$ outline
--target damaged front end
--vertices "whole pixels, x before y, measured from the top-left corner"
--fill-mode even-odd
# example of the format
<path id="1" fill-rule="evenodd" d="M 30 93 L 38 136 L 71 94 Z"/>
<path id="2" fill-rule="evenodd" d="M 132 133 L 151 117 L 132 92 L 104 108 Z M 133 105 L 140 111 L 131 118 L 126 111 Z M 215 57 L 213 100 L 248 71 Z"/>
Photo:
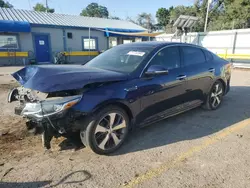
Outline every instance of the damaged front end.
<path id="1" fill-rule="evenodd" d="M 73 128 L 78 126 L 74 124 L 77 123 L 76 119 L 82 117 L 83 114 L 75 111 L 72 107 L 78 103 L 81 99 L 82 95 L 80 91 L 61 92 L 49 93 L 43 93 L 21 87 L 12 90 L 9 94 L 8 98 L 8 102 L 19 101 L 19 105 L 15 109 L 15 114 L 22 116 L 27 119 L 27 127 L 35 127 L 43 129 L 43 144 L 46 149 L 51 149 L 50 142 L 53 136 L 57 137 L 77 131 L 77 128 Z"/>
<path id="2" fill-rule="evenodd" d="M 92 115 L 92 111 L 98 103 L 97 101 L 90 102 L 91 98 L 89 92 L 106 85 L 120 81 L 127 80 L 128 76 L 127 74 L 120 73 L 112 71 L 94 68 L 84 67 L 80 65 L 63 66 L 59 65 L 55 66 L 42 66 L 27 66 L 11 75 L 21 84 L 21 87 L 13 89 L 8 96 L 8 102 L 19 101 L 19 105 L 15 109 L 15 114 L 20 115 L 28 119 L 28 126 L 33 125 L 37 127 L 42 127 L 44 130 L 44 146 L 48 149 L 50 149 L 50 142 L 53 136 L 57 137 L 59 136 L 74 137 L 75 133 L 79 133 L 80 129 L 84 129 L 88 125 Z M 100 95 L 96 95 L 100 100 L 104 100 L 107 97 Z M 86 106 L 82 105 L 83 101 L 86 102 Z M 110 92 L 106 92 L 106 94 L 111 94 Z"/>

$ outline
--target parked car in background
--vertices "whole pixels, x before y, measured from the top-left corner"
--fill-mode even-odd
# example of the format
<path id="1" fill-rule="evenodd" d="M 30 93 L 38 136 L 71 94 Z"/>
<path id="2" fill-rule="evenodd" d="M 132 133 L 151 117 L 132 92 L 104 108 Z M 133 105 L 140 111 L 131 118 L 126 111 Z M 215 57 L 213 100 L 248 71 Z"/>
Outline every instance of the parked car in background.
<path id="1" fill-rule="evenodd" d="M 62 136 L 73 133 L 78 133 L 84 145 L 92 149 L 97 154 L 107 154 L 113 152 L 119 148 L 128 136 L 130 129 L 151 124 L 155 122 L 200 106 L 210 110 L 215 110 L 220 107 L 224 96 L 230 89 L 231 66 L 228 62 L 202 47 L 183 43 L 151 42 L 143 42 L 120 45 L 106 51 L 84 65 L 29 66 L 13 74 L 13 76 L 23 87 L 14 89 L 9 95 L 9 102 L 19 100 L 21 105 L 15 108 L 16 114 L 21 115 L 40 126 L 44 127 L 45 146 L 49 149 L 52 136 Z"/>

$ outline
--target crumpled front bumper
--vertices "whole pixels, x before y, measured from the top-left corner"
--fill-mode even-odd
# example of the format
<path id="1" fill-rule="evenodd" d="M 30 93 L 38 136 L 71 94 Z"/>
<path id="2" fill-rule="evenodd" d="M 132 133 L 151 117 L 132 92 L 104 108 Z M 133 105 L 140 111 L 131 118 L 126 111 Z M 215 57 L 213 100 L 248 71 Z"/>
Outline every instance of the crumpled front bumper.
<path id="1" fill-rule="evenodd" d="M 87 119 L 88 121 L 89 117 L 87 114 L 77 111 L 73 109 L 68 109 L 57 114 L 53 114 L 53 115 L 41 118 L 29 117 L 24 117 L 28 119 L 27 124 L 26 122 L 27 127 L 31 125 L 35 128 L 38 128 L 43 130 L 42 136 L 43 140 L 43 145 L 46 149 L 50 149 L 51 147 L 50 143 L 53 137 L 57 137 L 70 135 L 71 134 L 77 132 L 85 126 L 87 125 Z M 17 115 L 21 115 L 22 109 L 23 111 L 24 106 L 19 106 L 15 108 L 15 114 Z"/>

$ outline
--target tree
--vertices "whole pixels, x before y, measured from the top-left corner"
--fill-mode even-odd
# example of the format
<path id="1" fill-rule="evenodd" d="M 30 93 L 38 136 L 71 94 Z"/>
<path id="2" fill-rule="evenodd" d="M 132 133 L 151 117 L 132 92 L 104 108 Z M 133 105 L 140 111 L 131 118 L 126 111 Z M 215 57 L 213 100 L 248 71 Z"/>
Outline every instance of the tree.
<path id="1" fill-rule="evenodd" d="M 156 16 L 158 23 L 157 25 L 160 27 L 165 28 L 165 31 L 167 26 L 170 22 L 170 12 L 173 10 L 173 6 L 168 9 L 164 8 L 159 8 L 156 14 Z"/>
<path id="2" fill-rule="evenodd" d="M 47 9 L 47 12 L 52 13 L 56 12 L 55 11 L 55 9 L 47 8 L 42 4 L 41 3 L 37 3 L 34 8 L 33 6 L 33 9 L 36 11 L 42 12 L 46 12 Z"/>
<path id="3" fill-rule="evenodd" d="M 208 21 L 208 30 L 213 30 L 232 29 L 249 28 L 250 26 L 250 1 L 248 0 L 213 0 L 210 7 Z M 204 11 L 206 10 L 207 0 L 197 0 L 196 5 L 200 6 L 199 15 L 202 16 L 203 20 L 205 19 L 205 15 Z M 201 9 L 202 11 L 204 13 L 201 13 Z"/>
<path id="4" fill-rule="evenodd" d="M 8 2 L 6 2 L 2 0 L 0 0 L 0 7 L 5 8 L 13 8 L 13 5 Z"/>
<path id="5" fill-rule="evenodd" d="M 180 15 L 186 15 L 193 16 L 197 16 L 197 12 L 195 10 L 193 6 L 178 6 L 174 8 L 173 8 L 170 13 L 170 19 L 174 21 L 176 21 Z"/>
<path id="6" fill-rule="evenodd" d="M 199 18 L 199 19 L 197 23 L 194 28 L 195 31 L 200 31 L 200 32 L 204 31 L 205 20 L 206 18 L 207 8 L 208 0 L 196 0 L 196 1 L 193 7 L 197 18 L 198 16 Z M 208 24 L 208 30 L 211 29 L 210 24 L 213 19 L 217 19 L 218 16 L 222 14 L 222 7 L 224 0 L 212 0 L 212 1 L 209 7 Z"/>
<path id="7" fill-rule="evenodd" d="M 207 6 L 208 0 L 196 0 L 193 6 L 178 6 L 173 8 L 170 12 L 170 20 L 172 20 L 172 22 L 176 21 L 180 15 L 186 15 L 198 17 L 199 19 L 195 25 L 192 29 L 192 30 L 197 32 L 201 32 L 204 30 L 205 18 L 206 18 Z M 209 8 L 208 27 L 209 28 L 211 29 L 211 21 L 217 19 L 220 14 L 220 16 L 222 15 L 223 7 L 223 2 L 226 0 L 212 0 L 212 2 Z"/>
<path id="8" fill-rule="evenodd" d="M 154 20 L 151 14 L 146 13 L 142 13 L 138 15 L 137 20 L 136 22 L 138 22 L 136 23 L 147 29 L 150 31 L 154 30 Z"/>
<path id="9" fill-rule="evenodd" d="M 250 1 L 248 0 L 224 0 L 224 5 L 219 15 L 220 16 L 218 16 L 211 20 L 211 25 L 210 23 L 209 28 L 213 29 L 217 29 L 216 30 L 220 28 L 225 29 L 232 29 L 249 28 L 250 26 Z"/>
<path id="10" fill-rule="evenodd" d="M 103 18 L 107 18 L 109 17 L 109 13 L 107 7 L 99 5 L 97 4 L 99 3 L 93 3 L 89 4 L 85 9 L 83 9 L 80 15 L 82 16 L 95 17 Z"/>
<path id="11" fill-rule="evenodd" d="M 119 17 L 115 16 L 109 16 L 109 19 L 120 20 L 121 20 Z"/>
<path id="12" fill-rule="evenodd" d="M 127 17 L 126 20 L 135 24 L 137 24 L 135 20 L 130 17 Z"/>

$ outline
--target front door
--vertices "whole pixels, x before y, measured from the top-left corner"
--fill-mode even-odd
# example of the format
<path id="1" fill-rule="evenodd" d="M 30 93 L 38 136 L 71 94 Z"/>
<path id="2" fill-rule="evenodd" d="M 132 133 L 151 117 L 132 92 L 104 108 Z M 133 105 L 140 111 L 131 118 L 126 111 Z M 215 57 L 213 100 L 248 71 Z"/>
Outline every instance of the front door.
<path id="1" fill-rule="evenodd" d="M 45 34 L 36 34 L 34 38 L 35 42 L 36 59 L 37 62 L 40 63 L 46 62 L 50 62 L 50 49 L 49 38 L 48 38 L 49 36 Z"/>
<path id="2" fill-rule="evenodd" d="M 168 71 L 168 75 L 159 75 L 152 78 L 146 78 L 148 77 L 141 78 L 141 84 L 139 89 L 143 96 L 141 102 L 141 108 L 142 110 L 137 120 L 139 124 L 139 122 L 152 121 L 159 116 L 161 117 L 161 114 L 166 112 L 166 110 L 171 109 L 183 103 L 185 103 L 186 87 L 185 72 L 181 66 L 181 62 L 180 53 L 179 47 L 168 47 L 158 52 L 152 60 L 149 66 L 154 65 L 159 65 L 165 67 Z"/>

